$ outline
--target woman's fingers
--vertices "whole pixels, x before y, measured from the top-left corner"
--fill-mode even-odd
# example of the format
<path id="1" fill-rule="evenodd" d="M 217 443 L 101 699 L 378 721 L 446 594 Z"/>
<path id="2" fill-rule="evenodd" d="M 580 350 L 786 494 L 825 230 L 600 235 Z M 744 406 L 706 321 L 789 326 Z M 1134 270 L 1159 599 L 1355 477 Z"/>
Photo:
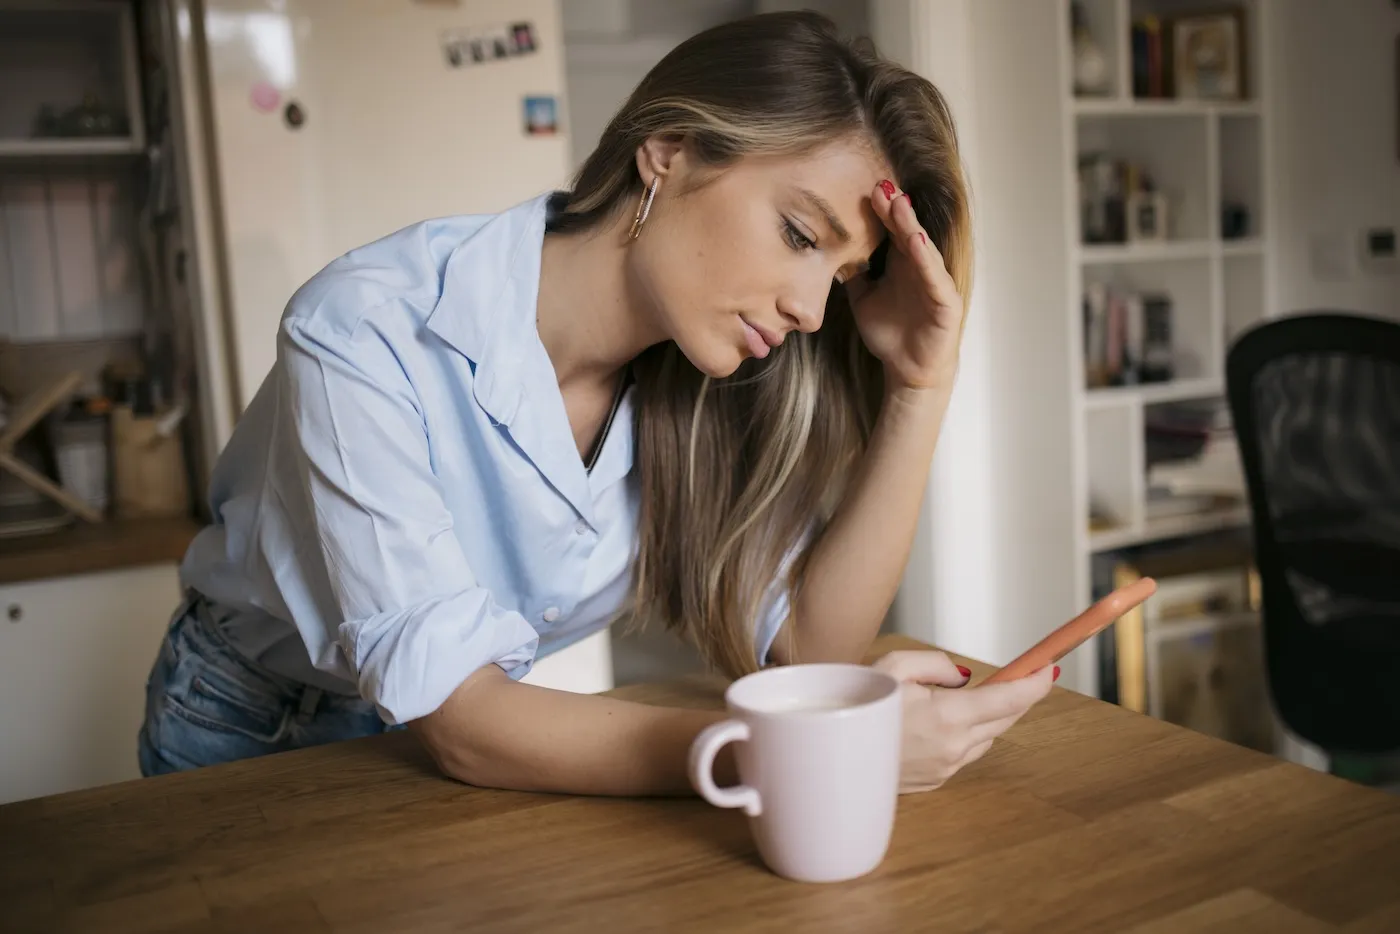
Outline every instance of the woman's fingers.
<path id="1" fill-rule="evenodd" d="M 908 194 L 898 189 L 886 179 L 877 187 L 872 199 L 877 215 L 890 233 L 892 240 L 903 254 L 913 262 L 925 286 L 939 304 L 954 304 L 960 300 L 956 285 L 947 271 L 943 256 L 919 221 Z"/>
<path id="2" fill-rule="evenodd" d="M 882 180 L 872 196 L 872 203 L 878 216 L 891 235 L 892 241 L 906 254 L 917 260 L 928 255 L 929 239 L 920 225 L 907 193 L 899 190 L 889 180 Z"/>
<path id="3" fill-rule="evenodd" d="M 1048 666 L 1031 675 L 1012 681 L 977 686 L 958 693 L 956 701 L 963 722 L 970 728 L 1019 716 L 1048 694 L 1053 683 L 1053 673 Z"/>
<path id="4" fill-rule="evenodd" d="M 921 650 L 910 651 L 906 650 L 891 652 L 876 661 L 873 667 L 890 674 L 900 681 L 949 687 L 960 687 L 966 683 L 971 672 L 953 663 L 944 652 Z"/>

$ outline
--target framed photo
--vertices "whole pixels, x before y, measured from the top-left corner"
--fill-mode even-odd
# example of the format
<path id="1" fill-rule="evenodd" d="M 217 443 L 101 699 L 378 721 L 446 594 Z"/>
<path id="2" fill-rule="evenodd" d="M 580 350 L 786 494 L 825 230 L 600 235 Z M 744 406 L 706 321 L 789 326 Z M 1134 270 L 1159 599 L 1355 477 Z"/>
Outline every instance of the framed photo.
<path id="1" fill-rule="evenodd" d="M 474 26 L 448 30 L 441 35 L 446 62 L 453 68 L 478 65 L 533 54 L 539 49 L 539 39 L 531 21 Z"/>
<path id="2" fill-rule="evenodd" d="M 1206 100 L 1238 100 L 1246 97 L 1244 16 L 1239 9 L 1179 18 L 1172 23 L 1172 66 L 1176 98 Z"/>
<path id="3" fill-rule="evenodd" d="M 550 94 L 523 97 L 524 128 L 527 135 L 554 135 L 558 130 L 558 111 L 556 98 Z"/>
<path id="4" fill-rule="evenodd" d="M 510 28 L 515 54 L 522 55 L 534 52 L 538 48 L 532 25 L 529 21 L 511 24 Z"/>
<path id="5" fill-rule="evenodd" d="M 1134 191 L 1127 196 L 1125 208 L 1126 212 L 1125 225 L 1128 242 L 1164 242 L 1169 238 L 1168 227 L 1169 220 L 1167 199 L 1164 193 L 1159 191 Z"/>

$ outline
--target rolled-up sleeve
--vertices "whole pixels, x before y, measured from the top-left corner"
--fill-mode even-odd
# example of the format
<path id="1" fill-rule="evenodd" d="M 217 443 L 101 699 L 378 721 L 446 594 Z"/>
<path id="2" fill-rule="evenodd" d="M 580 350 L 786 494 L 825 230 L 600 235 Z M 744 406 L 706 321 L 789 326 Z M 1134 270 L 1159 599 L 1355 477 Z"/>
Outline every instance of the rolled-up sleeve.
<path id="1" fill-rule="evenodd" d="M 285 492 L 302 498 L 309 508 L 311 528 L 298 530 L 300 561 L 319 564 L 328 586 L 313 619 L 292 620 L 305 635 L 308 627 L 319 627 L 354 669 L 361 695 L 375 704 L 383 720 L 396 725 L 432 713 L 474 671 L 494 662 L 515 679 L 530 671 L 539 636 L 522 615 L 499 606 L 477 580 L 466 560 L 431 462 L 429 438 L 418 398 L 391 344 L 365 319 L 349 334 L 311 320 L 288 319 L 280 331 L 278 359 L 284 381 L 280 413 L 295 440 L 298 489 Z"/>

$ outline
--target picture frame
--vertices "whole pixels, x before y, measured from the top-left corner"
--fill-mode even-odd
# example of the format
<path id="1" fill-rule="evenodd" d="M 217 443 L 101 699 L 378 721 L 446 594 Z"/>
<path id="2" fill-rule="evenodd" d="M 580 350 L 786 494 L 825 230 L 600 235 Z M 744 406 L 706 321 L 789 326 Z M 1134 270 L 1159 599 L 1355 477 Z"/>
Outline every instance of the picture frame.
<path id="1" fill-rule="evenodd" d="M 536 53 L 540 46 L 540 39 L 532 21 L 518 21 L 517 22 L 470 26 L 446 30 L 441 34 L 442 48 L 448 66 L 455 69 L 503 61 Z"/>
<path id="2" fill-rule="evenodd" d="M 1154 242 L 1166 242 L 1169 238 L 1169 208 L 1167 198 L 1162 191 L 1138 191 L 1130 192 L 1126 199 L 1125 212 L 1126 240 L 1131 243 Z"/>
<path id="3" fill-rule="evenodd" d="M 531 136 L 544 136 L 553 135 L 558 132 L 558 101 L 553 95 L 527 95 L 522 100 L 525 134 Z"/>
<path id="4" fill-rule="evenodd" d="M 1174 96 L 1180 99 L 1225 101 L 1246 99 L 1247 95 L 1245 56 L 1245 21 L 1243 12 L 1237 8 L 1176 18 L 1171 24 L 1172 66 Z"/>

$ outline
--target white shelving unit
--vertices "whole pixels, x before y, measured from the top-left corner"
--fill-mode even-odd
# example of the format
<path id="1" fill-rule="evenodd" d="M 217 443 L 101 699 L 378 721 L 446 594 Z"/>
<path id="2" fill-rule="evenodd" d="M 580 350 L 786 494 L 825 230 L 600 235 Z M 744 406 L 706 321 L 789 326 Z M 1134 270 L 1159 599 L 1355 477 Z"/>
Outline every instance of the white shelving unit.
<path id="1" fill-rule="evenodd" d="M 0 0 L 0 339 L 18 343 L 128 339 L 142 332 L 146 302 L 136 221 L 136 197 L 146 142 L 134 6 L 120 0 Z M 110 125 L 80 128 L 68 117 L 77 113 L 113 118 Z"/>
<path id="2" fill-rule="evenodd" d="M 132 155 L 142 152 L 142 142 L 133 136 L 124 137 L 84 139 L 0 139 L 0 157 L 14 157 L 35 159 Z"/>
<path id="3" fill-rule="evenodd" d="M 0 88 L 0 156 L 110 155 L 140 152 L 145 144 L 134 11 L 130 3 L 113 0 L 0 0 Z M 57 115 L 90 99 L 105 110 L 126 117 L 124 132 L 96 136 L 34 136 L 35 125 L 41 109 L 47 107 Z"/>
<path id="4" fill-rule="evenodd" d="M 1225 355 L 1231 340 L 1243 329 L 1276 313 L 1272 292 L 1273 218 L 1268 203 L 1270 160 L 1264 144 L 1270 104 L 1263 36 L 1269 11 L 1267 0 L 1225 0 L 1223 7 L 1241 10 L 1245 29 L 1246 101 L 1139 99 L 1133 96 L 1131 26 L 1136 18 L 1153 13 L 1168 23 L 1173 15 L 1195 13 L 1199 8 L 1177 0 L 1084 0 L 1090 32 L 1106 55 L 1111 76 L 1105 96 L 1077 97 L 1074 90 L 1070 0 L 1062 0 L 1061 109 L 1066 150 L 1065 233 L 1070 242 L 1069 301 L 1071 432 L 1074 454 L 1072 502 L 1080 520 L 1075 537 L 1077 588 L 1084 606 L 1091 600 L 1091 561 L 1096 553 L 1248 525 L 1248 507 L 1235 503 L 1207 513 L 1148 519 L 1145 428 L 1148 406 L 1223 398 Z M 1096 283 L 1124 289 L 1162 291 L 1171 296 L 1175 375 L 1170 382 L 1087 388 L 1083 297 L 1085 288 Z M 1078 168 L 1080 153 L 1099 151 L 1141 165 L 1170 200 L 1170 235 L 1165 242 L 1084 244 L 1081 231 Z M 1249 215 L 1247 235 L 1234 240 L 1222 237 L 1222 208 L 1227 201 L 1245 204 Z M 1086 645 L 1076 686 L 1085 693 L 1098 693 L 1098 666 L 1094 646 Z M 1114 521 L 1091 527 L 1091 507 L 1103 509 Z"/>

